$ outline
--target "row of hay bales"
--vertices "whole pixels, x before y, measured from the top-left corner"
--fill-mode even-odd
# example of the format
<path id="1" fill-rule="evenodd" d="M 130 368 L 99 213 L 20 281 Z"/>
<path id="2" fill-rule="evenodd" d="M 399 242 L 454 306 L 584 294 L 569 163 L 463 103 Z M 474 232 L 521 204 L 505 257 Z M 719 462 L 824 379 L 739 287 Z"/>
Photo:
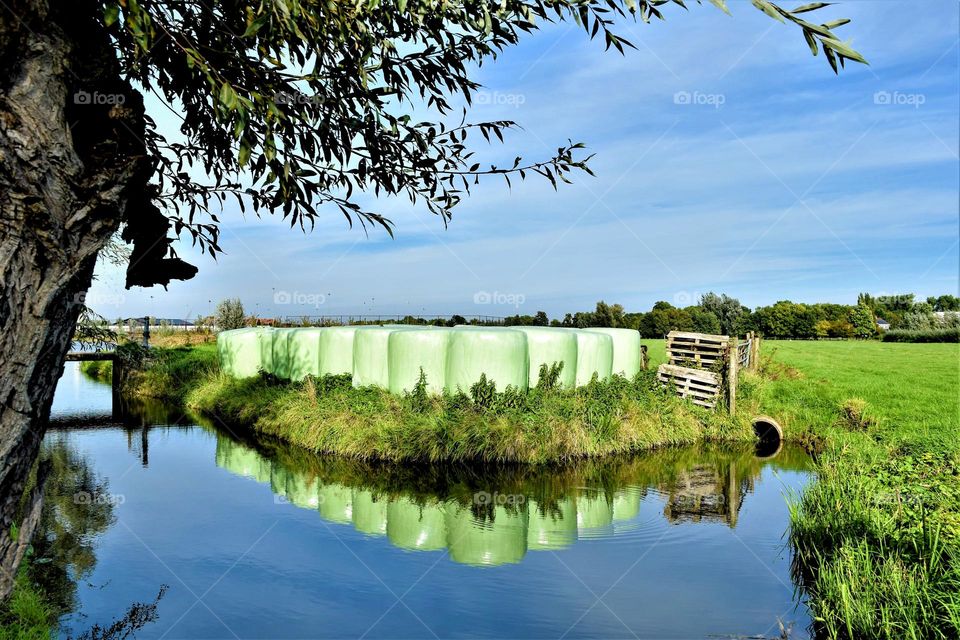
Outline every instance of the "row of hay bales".
<path id="1" fill-rule="evenodd" d="M 492 509 L 483 521 L 474 515 L 469 505 L 438 498 L 418 502 L 407 496 L 378 496 L 368 490 L 332 483 L 323 484 L 309 474 L 280 466 L 247 447 L 221 436 L 217 441 L 216 464 L 235 474 L 269 484 L 273 492 L 295 506 L 316 511 L 328 522 L 350 525 L 366 535 L 385 535 L 394 546 L 410 550 L 449 550 L 450 558 L 459 563 L 489 566 L 520 562 L 528 551 L 561 549 L 573 544 L 576 540 L 591 537 L 618 522 L 632 520 L 638 516 L 645 491 L 639 487 L 626 487 L 615 492 L 612 502 L 600 488 L 581 488 L 576 495 L 560 499 L 548 508 L 527 497 L 509 506 L 498 504 L 492 495 Z"/>
<path id="2" fill-rule="evenodd" d="M 398 394 L 412 389 L 424 371 L 431 392 L 467 390 L 484 374 L 501 390 L 510 385 L 524 390 L 537 384 L 541 365 L 563 362 L 560 384 L 565 388 L 584 385 L 596 374 L 602 381 L 614 373 L 633 377 L 642 368 L 640 334 L 635 330 L 603 328 L 575 329 L 540 327 L 486 327 L 460 326 L 452 328 L 399 325 L 381 326 L 344 326 L 317 328 L 247 328 L 221 332 L 218 336 L 218 349 L 222 371 L 237 378 L 254 376 L 263 371 L 284 379 L 299 380 L 309 375 L 317 376 L 351 374 L 354 386 L 378 386 Z"/>

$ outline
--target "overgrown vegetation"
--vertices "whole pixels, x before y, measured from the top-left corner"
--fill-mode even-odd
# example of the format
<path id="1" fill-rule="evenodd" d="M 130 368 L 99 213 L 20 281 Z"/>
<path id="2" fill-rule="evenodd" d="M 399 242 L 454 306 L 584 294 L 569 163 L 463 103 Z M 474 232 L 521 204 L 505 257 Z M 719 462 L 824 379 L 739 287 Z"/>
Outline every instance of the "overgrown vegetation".
<path id="1" fill-rule="evenodd" d="M 53 635 L 56 625 L 56 615 L 43 592 L 30 578 L 30 558 L 22 563 L 17 575 L 13 591 L 9 599 L 0 606 L 0 640 L 49 640 Z"/>
<path id="2" fill-rule="evenodd" d="M 557 388 L 558 367 L 544 368 L 542 384 L 528 392 L 510 388 L 498 391 L 493 383 L 483 378 L 465 392 L 428 396 L 425 377 L 409 394 L 397 396 L 376 388 L 353 389 L 349 376 L 309 378 L 299 383 L 284 383 L 268 376 L 238 380 L 216 373 L 206 374 L 184 398 L 190 408 L 219 418 L 229 424 L 249 427 L 260 433 L 277 436 L 315 452 L 333 453 L 353 458 L 404 461 L 470 460 L 538 463 L 634 451 L 664 445 L 711 440 L 752 440 L 749 420 L 703 410 L 676 399 L 657 384 L 653 372 L 643 372 L 633 380 L 617 377 L 569 391 Z"/>
<path id="3" fill-rule="evenodd" d="M 795 551 L 796 579 L 808 595 L 818 628 L 827 637 L 856 638 L 960 638 L 960 435 L 956 432 L 960 413 L 960 348 L 949 344 L 896 344 L 873 342 L 765 342 L 767 371 L 761 388 L 753 396 L 757 407 L 781 421 L 789 438 L 808 441 L 816 450 L 817 481 L 791 500 L 791 543 Z"/>

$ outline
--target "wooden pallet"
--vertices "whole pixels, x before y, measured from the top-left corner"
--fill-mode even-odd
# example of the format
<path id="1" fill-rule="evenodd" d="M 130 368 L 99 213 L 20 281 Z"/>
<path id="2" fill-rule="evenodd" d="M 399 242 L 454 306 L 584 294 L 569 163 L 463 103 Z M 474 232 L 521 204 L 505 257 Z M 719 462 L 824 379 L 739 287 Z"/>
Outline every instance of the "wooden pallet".
<path id="1" fill-rule="evenodd" d="M 695 404 L 712 409 L 716 406 L 722 385 L 721 377 L 719 373 L 670 364 L 661 364 L 657 370 L 658 379 L 662 384 L 674 386 L 679 397 L 686 398 Z"/>
<path id="2" fill-rule="evenodd" d="M 728 336 L 715 335 L 687 332 L 672 331 L 666 337 L 666 350 L 669 364 L 683 366 L 690 365 L 703 368 L 712 368 L 725 359 L 730 339 Z"/>

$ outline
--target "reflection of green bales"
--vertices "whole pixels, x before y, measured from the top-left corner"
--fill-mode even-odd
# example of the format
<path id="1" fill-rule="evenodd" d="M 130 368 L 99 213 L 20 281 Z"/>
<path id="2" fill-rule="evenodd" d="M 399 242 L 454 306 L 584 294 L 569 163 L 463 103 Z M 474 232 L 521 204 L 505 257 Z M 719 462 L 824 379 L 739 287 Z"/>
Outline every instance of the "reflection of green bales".
<path id="1" fill-rule="evenodd" d="M 269 482 L 271 474 L 271 463 L 256 451 L 233 441 L 225 437 L 218 437 L 216 443 L 216 465 L 230 472 L 241 476 L 251 478 L 259 482 Z"/>
<path id="2" fill-rule="evenodd" d="M 332 522 L 346 524 L 352 522 L 352 489 L 339 484 L 327 484 L 320 487 L 318 494 L 319 503 L 318 508 L 321 517 Z"/>
<path id="3" fill-rule="evenodd" d="M 446 530 L 444 510 L 439 504 L 431 503 L 420 505 L 405 497 L 400 497 L 390 502 L 387 508 L 387 534 L 391 543 L 401 548 L 421 550 L 437 550 L 446 547 Z"/>
<path id="4" fill-rule="evenodd" d="M 450 329 L 418 329 L 392 333 L 389 337 L 388 362 L 390 391 L 397 394 L 411 391 L 419 380 L 421 369 L 426 377 L 428 391 L 432 393 L 442 393 L 446 377 L 446 361 Z"/>
<path id="5" fill-rule="evenodd" d="M 640 370 L 641 350 L 641 340 L 640 333 L 634 329 L 612 328 L 591 328 L 586 331 L 601 333 L 610 336 L 613 342 L 612 372 L 630 378 L 634 377 Z"/>
<path id="6" fill-rule="evenodd" d="M 492 506 L 492 517 L 482 522 L 476 519 L 470 509 L 455 503 L 447 503 L 445 509 L 446 515 L 447 543 L 451 558 L 456 562 L 473 565 L 493 566 L 508 563 L 516 563 L 521 561 L 527 550 L 528 515 L 526 509 L 518 509 L 512 513 L 502 506 Z"/>
<path id="7" fill-rule="evenodd" d="M 577 497 L 577 524 L 580 531 L 603 528 L 613 523 L 613 507 L 604 492 L 598 489 L 587 489 Z"/>
<path id="8" fill-rule="evenodd" d="M 576 540 L 578 527 L 576 502 L 570 498 L 565 498 L 556 502 L 553 509 L 533 501 L 529 502 L 529 524 L 527 541 L 529 550 L 552 550 L 559 549 L 569 546 Z"/>
<path id="9" fill-rule="evenodd" d="M 578 353 L 577 340 L 576 335 L 572 332 L 556 328 L 538 327 L 515 327 L 526 334 L 528 343 L 529 365 L 529 387 L 535 387 L 539 380 L 539 370 L 542 365 L 550 366 L 558 362 L 563 364 L 558 385 L 565 389 L 571 388 L 575 385 Z"/>
<path id="10" fill-rule="evenodd" d="M 387 531 L 387 501 L 383 496 L 377 497 L 371 491 L 354 489 L 352 493 L 352 520 L 355 528 L 362 533 L 381 535 Z"/>
<path id="11" fill-rule="evenodd" d="M 288 480 L 290 473 L 286 468 L 279 465 L 273 465 L 269 479 L 271 491 L 278 496 L 287 497 L 287 492 Z"/>
<path id="12" fill-rule="evenodd" d="M 301 508 L 314 509 L 318 507 L 318 493 L 316 480 L 305 473 L 291 470 L 287 474 L 285 487 L 286 491 L 285 495 L 289 502 Z"/>
<path id="13" fill-rule="evenodd" d="M 639 515 L 640 509 L 640 505 L 644 495 L 644 491 L 640 487 L 630 486 L 616 492 L 613 499 L 613 519 L 616 521 L 625 521 L 634 519 Z"/>
<path id="14" fill-rule="evenodd" d="M 262 328 L 246 328 L 219 332 L 217 338 L 217 346 L 221 369 L 224 373 L 236 378 L 255 377 L 261 369 L 269 372 L 273 371 L 272 343 L 271 330 Z"/>
<path id="15" fill-rule="evenodd" d="M 320 376 L 320 338 L 324 329 L 316 328 L 296 328 L 289 331 L 287 344 L 289 363 L 289 378 L 296 381 L 303 380 L 307 375 Z"/>

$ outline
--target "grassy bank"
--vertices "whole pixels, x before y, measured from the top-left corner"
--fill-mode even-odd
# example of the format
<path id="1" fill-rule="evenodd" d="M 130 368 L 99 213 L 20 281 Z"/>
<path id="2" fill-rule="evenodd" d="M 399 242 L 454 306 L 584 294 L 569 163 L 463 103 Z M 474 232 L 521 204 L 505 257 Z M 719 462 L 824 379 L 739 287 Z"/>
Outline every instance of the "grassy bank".
<path id="1" fill-rule="evenodd" d="M 106 360 L 91 360 L 89 361 L 82 361 L 79 363 L 81 372 L 89 377 L 102 382 L 110 383 L 112 377 L 113 365 L 112 361 Z"/>
<path id="2" fill-rule="evenodd" d="M 754 400 L 758 409 L 779 419 L 789 435 L 803 435 L 818 442 L 817 482 L 791 501 L 791 542 L 796 552 L 797 579 L 810 596 L 812 610 L 823 632 L 830 637 L 883 638 L 960 638 L 960 398 L 960 351 L 956 344 L 902 344 L 869 342 L 766 342 L 763 349 L 773 358 Z"/>
<path id="3" fill-rule="evenodd" d="M 21 564 L 11 596 L 0 608 L 0 640 L 48 640 L 54 636 L 57 628 L 55 613 L 44 594 L 29 578 L 29 558 Z"/>
<path id="4" fill-rule="evenodd" d="M 652 373 L 645 373 L 632 380 L 617 377 L 607 382 L 598 382 L 567 392 L 547 385 L 527 392 L 495 392 L 492 387 L 476 385 L 469 394 L 430 396 L 421 390 L 400 397 L 375 388 L 353 389 L 347 376 L 286 384 L 263 378 L 236 380 L 217 374 L 209 374 L 185 397 L 188 407 L 234 424 L 279 437 L 310 450 L 363 459 L 544 462 L 635 451 L 665 445 L 690 443 L 705 440 L 751 440 L 752 432 L 748 420 L 702 410 L 671 397 L 658 387 Z"/>

